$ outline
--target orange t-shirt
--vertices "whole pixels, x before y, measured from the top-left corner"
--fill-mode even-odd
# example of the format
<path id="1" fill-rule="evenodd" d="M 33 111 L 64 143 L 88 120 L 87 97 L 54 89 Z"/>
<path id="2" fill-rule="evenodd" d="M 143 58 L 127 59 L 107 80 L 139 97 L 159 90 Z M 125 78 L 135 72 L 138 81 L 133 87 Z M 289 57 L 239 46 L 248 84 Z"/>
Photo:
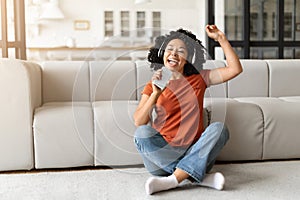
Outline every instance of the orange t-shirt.
<path id="1" fill-rule="evenodd" d="M 153 122 L 152 126 L 159 132 L 170 145 L 185 147 L 189 146 L 198 140 L 204 130 L 203 121 L 203 101 L 205 90 L 208 85 L 208 80 L 209 70 L 203 70 L 198 74 L 192 75 L 187 77 L 175 80 L 171 80 L 166 88 L 157 100 L 155 108 L 156 114 L 157 115 Z M 152 83 L 148 82 L 142 93 L 150 96 L 152 92 Z"/>

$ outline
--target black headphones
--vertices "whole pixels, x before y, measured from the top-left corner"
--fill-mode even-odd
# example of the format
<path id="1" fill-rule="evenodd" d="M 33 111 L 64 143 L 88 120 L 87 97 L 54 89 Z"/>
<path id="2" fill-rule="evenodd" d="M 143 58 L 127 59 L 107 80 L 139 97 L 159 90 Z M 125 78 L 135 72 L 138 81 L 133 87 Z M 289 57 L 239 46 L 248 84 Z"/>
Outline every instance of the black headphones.
<path id="1" fill-rule="evenodd" d="M 194 47 L 193 51 L 193 55 L 188 55 L 187 60 L 189 62 L 193 65 L 194 65 L 196 57 L 196 50 Z M 164 57 L 163 56 L 164 51 L 162 50 L 164 43 L 165 45 L 165 40 L 164 40 L 161 45 L 159 49 L 158 50 L 158 58 Z"/>

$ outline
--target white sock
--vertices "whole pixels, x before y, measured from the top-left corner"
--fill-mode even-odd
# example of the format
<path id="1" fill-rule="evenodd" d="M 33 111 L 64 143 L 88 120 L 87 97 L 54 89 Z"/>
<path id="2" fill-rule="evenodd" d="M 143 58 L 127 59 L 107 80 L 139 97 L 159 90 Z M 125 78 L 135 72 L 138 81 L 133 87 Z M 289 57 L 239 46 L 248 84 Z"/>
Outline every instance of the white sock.
<path id="1" fill-rule="evenodd" d="M 174 174 L 171 175 L 167 177 L 151 177 L 147 180 L 145 185 L 146 193 L 149 194 L 149 195 L 154 193 L 157 192 L 170 189 L 175 188 L 178 186 L 178 182 Z"/>
<path id="2" fill-rule="evenodd" d="M 202 186 L 210 187 L 218 190 L 222 190 L 224 186 L 225 182 L 225 179 L 221 172 L 215 172 L 217 173 L 206 174 L 203 180 L 200 184 Z"/>

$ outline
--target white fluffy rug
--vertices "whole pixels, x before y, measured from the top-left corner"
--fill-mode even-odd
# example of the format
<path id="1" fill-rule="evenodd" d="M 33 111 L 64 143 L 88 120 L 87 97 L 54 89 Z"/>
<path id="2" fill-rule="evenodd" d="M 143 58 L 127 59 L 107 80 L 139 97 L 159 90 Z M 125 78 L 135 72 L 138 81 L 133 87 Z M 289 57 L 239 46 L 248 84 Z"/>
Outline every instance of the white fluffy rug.
<path id="1" fill-rule="evenodd" d="M 244 200 L 248 199 L 255 200 L 263 199 L 290 200 L 299 199 L 300 195 L 300 161 L 282 161 L 280 162 L 269 162 L 238 164 L 228 164 L 216 165 L 213 170 L 222 172 L 226 179 L 225 189 L 222 191 L 218 191 L 211 189 L 197 186 L 185 185 L 179 188 L 165 192 L 158 193 L 150 196 L 145 194 L 144 188 L 144 184 L 146 180 L 150 175 L 142 168 L 112 169 L 101 169 L 54 171 L 44 171 L 5 173 L 0 173 L 0 200 L 13 199 L 19 200 L 26 199 L 30 200 L 41 199 L 64 199 L 62 200 L 88 199 L 107 200 L 105 199 L 128 200 L 159 199 L 168 200 L 187 199 L 185 200 L 199 199 L 212 200 L 216 199 Z"/>

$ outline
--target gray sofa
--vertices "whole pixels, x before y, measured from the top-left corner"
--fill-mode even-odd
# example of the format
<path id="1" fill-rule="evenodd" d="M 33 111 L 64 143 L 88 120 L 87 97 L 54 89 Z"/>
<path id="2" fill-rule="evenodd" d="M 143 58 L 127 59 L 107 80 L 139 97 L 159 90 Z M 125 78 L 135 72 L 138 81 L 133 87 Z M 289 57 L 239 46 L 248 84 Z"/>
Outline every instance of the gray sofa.
<path id="1" fill-rule="evenodd" d="M 0 171 L 40 169 L 47 168 L 65 168 L 85 166 L 125 166 L 142 164 L 141 158 L 137 152 L 132 140 L 135 128 L 132 116 L 140 98 L 140 92 L 152 74 L 146 61 L 133 62 L 129 61 L 48 61 L 40 64 L 11 59 L 0 59 L 0 86 L 1 90 L 0 107 Z M 244 71 L 241 75 L 226 83 L 211 87 L 207 90 L 204 105 L 205 125 L 215 121 L 222 121 L 226 123 L 230 132 L 230 140 L 217 159 L 221 161 L 256 161 L 280 159 L 295 159 L 300 158 L 299 142 L 300 138 L 300 60 L 241 60 Z M 205 64 L 205 68 L 211 68 L 225 66 L 224 61 L 218 60 L 214 61 L 210 60 Z"/>

